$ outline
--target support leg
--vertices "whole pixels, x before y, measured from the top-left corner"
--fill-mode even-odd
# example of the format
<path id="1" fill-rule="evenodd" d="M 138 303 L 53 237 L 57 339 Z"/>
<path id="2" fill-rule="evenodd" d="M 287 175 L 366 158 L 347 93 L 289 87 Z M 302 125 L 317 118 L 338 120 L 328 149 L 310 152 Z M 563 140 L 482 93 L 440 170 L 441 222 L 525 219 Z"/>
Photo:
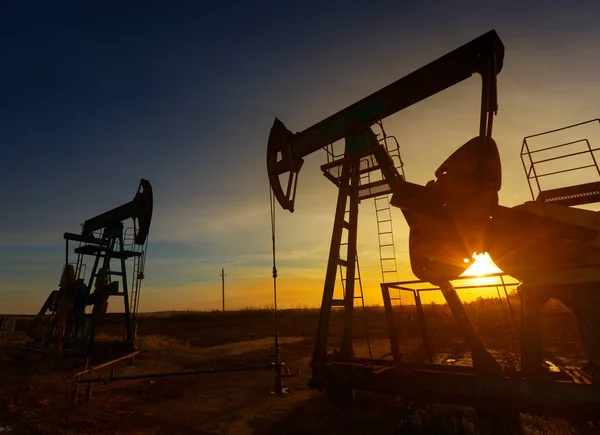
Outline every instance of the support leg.
<path id="1" fill-rule="evenodd" d="M 122 290 L 124 301 L 125 329 L 125 341 L 133 343 L 134 338 L 132 324 L 132 316 L 130 312 L 129 299 L 129 289 L 127 279 L 127 271 L 125 259 L 123 255 L 120 260 L 123 287 Z M 124 241 L 122 233 L 118 237 L 119 241 L 120 251 L 122 255 L 124 251 Z"/>
<path id="2" fill-rule="evenodd" d="M 338 260 L 343 228 L 345 211 L 348 195 L 351 166 L 347 161 L 343 166 L 340 186 L 338 195 L 337 204 L 328 262 L 321 306 L 315 346 L 311 362 L 312 372 L 312 378 L 309 383 L 310 387 L 321 388 L 322 386 L 323 367 L 326 362 L 327 352 L 327 345 L 330 319 L 337 273 Z"/>
<path id="3" fill-rule="evenodd" d="M 486 349 L 468 317 L 463 305 L 454 288 L 450 282 L 439 285 L 448 305 L 471 351 L 474 368 L 481 373 L 498 375 L 502 375 L 502 370 L 499 364 Z"/>
<path id="4" fill-rule="evenodd" d="M 597 312 L 597 309 L 600 305 L 600 295 L 596 287 L 587 285 L 580 288 L 575 288 L 571 291 L 570 306 L 576 319 L 579 331 L 588 360 L 587 364 L 583 368 L 593 379 L 595 384 L 600 384 L 600 317 Z"/>
<path id="5" fill-rule="evenodd" d="M 391 353 L 392 353 L 394 364 L 398 365 L 402 359 L 399 346 L 399 342 L 398 337 L 390 295 L 388 286 L 383 283 L 381 284 L 382 294 L 384 304 L 390 342 Z"/>
<path id="6" fill-rule="evenodd" d="M 359 177 L 359 161 L 357 158 L 352 164 L 352 171 L 350 177 L 349 208 L 348 237 L 346 277 L 344 318 L 343 327 L 343 337 L 340 352 L 341 359 L 349 359 L 353 356 L 352 343 L 352 329 L 353 325 L 356 273 L 358 217 L 358 193 L 360 180 Z"/>
<path id="7" fill-rule="evenodd" d="M 72 389 L 71 390 L 71 399 L 73 403 L 76 403 L 78 398 L 79 386 L 79 382 L 77 382 L 81 379 L 78 377 L 77 376 L 74 380 Z"/>
<path id="8" fill-rule="evenodd" d="M 519 289 L 522 296 L 522 329 L 521 352 L 521 367 L 525 375 L 532 378 L 539 376 L 543 373 L 543 354 L 540 315 L 541 310 L 549 298 L 533 288 L 523 286 Z"/>
<path id="9" fill-rule="evenodd" d="M 91 401 L 92 393 L 92 384 L 90 381 L 87 385 L 86 393 L 85 398 L 85 402 L 88 403 Z"/>
<path id="10" fill-rule="evenodd" d="M 421 300 L 419 291 L 415 291 L 414 295 L 416 307 L 417 317 L 421 331 L 421 333 L 423 340 L 423 348 L 426 359 L 427 358 L 428 362 L 433 363 L 433 354 L 431 348 L 430 342 L 426 325 L 424 312 Z"/>

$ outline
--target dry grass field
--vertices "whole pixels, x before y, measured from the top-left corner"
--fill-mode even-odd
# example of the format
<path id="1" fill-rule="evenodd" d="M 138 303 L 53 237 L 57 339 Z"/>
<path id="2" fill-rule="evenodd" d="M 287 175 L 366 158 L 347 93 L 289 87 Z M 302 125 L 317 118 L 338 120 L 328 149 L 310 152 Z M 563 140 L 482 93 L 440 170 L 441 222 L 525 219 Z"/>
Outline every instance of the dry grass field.
<path id="1" fill-rule="evenodd" d="M 308 364 L 312 350 L 319 311 L 310 309 L 280 310 L 281 356 L 293 373 L 298 368 L 305 376 L 301 381 L 291 378 L 284 381 L 290 392 L 284 396 L 272 394 L 274 375 L 268 370 L 149 379 L 127 380 L 94 386 L 90 403 L 81 400 L 76 406 L 70 400 L 70 384 L 65 382 L 65 375 L 84 368 L 81 360 L 71 359 L 56 361 L 43 360 L 37 355 L 24 355 L 20 341 L 4 342 L 0 348 L 0 433 L 23 434 L 311 434 L 474 434 L 473 412 L 461 408 L 438 406 L 419 406 L 391 397 L 359 392 L 355 404 L 348 407 L 337 406 L 325 393 L 309 390 L 306 383 L 310 373 Z M 270 363 L 273 352 L 273 312 L 268 309 L 251 308 L 232 312 L 183 312 L 146 314 L 139 317 L 139 346 L 143 351 L 132 366 L 122 362 L 116 369 L 116 376 L 172 371 L 236 367 Z M 576 428 L 561 421 L 522 416 L 526 434 L 567 434 L 594 433 L 584 425 Z M 384 314 L 380 308 L 367 309 L 367 320 L 372 331 L 372 346 L 376 358 L 387 349 Z M 107 324 L 101 337 L 111 338 L 119 325 Z M 108 376 L 109 370 L 100 370 L 96 376 Z M 332 336 L 341 331 L 333 329 Z M 19 325 L 20 331 L 27 325 Z"/>

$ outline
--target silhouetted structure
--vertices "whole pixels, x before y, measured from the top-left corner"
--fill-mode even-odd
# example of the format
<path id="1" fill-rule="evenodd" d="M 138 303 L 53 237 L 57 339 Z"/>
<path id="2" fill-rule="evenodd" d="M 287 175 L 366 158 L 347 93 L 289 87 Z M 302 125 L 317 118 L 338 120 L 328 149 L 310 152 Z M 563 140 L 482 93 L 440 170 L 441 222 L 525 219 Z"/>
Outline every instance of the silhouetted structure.
<path id="1" fill-rule="evenodd" d="M 97 331 L 107 313 L 109 297 L 122 297 L 124 310 L 123 315 L 124 338 L 123 343 L 126 347 L 133 347 L 136 333 L 136 318 L 142 281 L 144 276 L 145 255 L 153 208 L 153 198 L 151 184 L 142 178 L 137 192 L 133 200 L 121 206 L 86 221 L 83 225 L 81 234 L 65 233 L 63 237 L 66 241 L 65 264 L 58 290 L 53 290 L 39 312 L 29 331 L 29 348 L 61 353 L 64 349 L 77 350 L 84 349 L 93 350 Z M 74 251 L 78 256 L 75 264 L 69 263 L 69 240 L 79 244 Z M 86 268 L 84 261 L 87 255 L 93 258 L 93 266 L 85 284 Z M 123 221 L 134 218 L 134 227 L 124 231 Z M 126 259 L 134 258 L 130 275 L 127 270 Z M 113 276 L 120 278 L 120 287 L 119 280 L 112 281 Z M 91 312 L 86 312 L 88 307 L 92 307 Z"/>
<path id="2" fill-rule="evenodd" d="M 501 72 L 504 58 L 504 45 L 495 31 L 491 31 L 305 130 L 293 133 L 277 118 L 271 128 L 267 151 L 267 170 L 273 193 L 282 207 L 293 213 L 298 175 L 305 156 L 344 139 L 344 154 L 331 165 L 322 168 L 339 189 L 316 343 L 312 360 L 311 388 L 334 390 L 347 395 L 354 389 L 380 391 L 418 399 L 474 406 L 482 420 L 493 419 L 492 427 L 501 431 L 505 423 L 514 426 L 519 412 L 545 413 L 571 416 L 593 415 L 600 402 L 600 392 L 595 386 L 558 382 L 544 366 L 539 325 L 540 309 L 550 297 L 558 298 L 574 310 L 589 359 L 586 369 L 593 375 L 600 374 L 600 318 L 593 316 L 600 306 L 600 297 L 594 290 L 600 283 L 600 248 L 595 242 L 600 230 L 595 213 L 568 206 L 596 200 L 597 183 L 542 193 L 533 201 L 511 208 L 499 205 L 498 193 L 501 187 L 501 164 L 497 146 L 492 137 L 493 120 L 497 110 L 497 75 Z M 374 188 L 383 194 L 392 193 L 391 205 L 400 208 L 410 228 L 409 249 L 412 271 L 420 280 L 434 284 L 440 291 L 471 353 L 473 367 L 405 363 L 397 358 L 391 363 L 381 360 L 356 358 L 352 348 L 353 318 L 357 269 L 355 265 L 359 201 L 371 196 Z M 382 120 L 387 117 L 467 79 L 477 73 L 482 79 L 481 107 L 478 134 L 455 151 L 435 172 L 436 179 L 423 186 L 406 181 L 390 154 Z M 471 265 L 473 253 L 487 252 L 501 269 L 521 282 L 522 306 L 521 370 L 508 376 L 501 364 L 484 345 L 452 283 Z M 341 307 L 344 312 L 343 336 L 338 350 L 328 354 L 328 334 L 333 307 Z M 337 266 L 346 267 L 344 295 L 341 299 L 334 298 Z M 360 178 L 374 167 L 384 176 L 375 184 Z M 504 417 L 492 412 L 501 397 Z M 370 127 L 380 125 L 384 137 L 378 137 Z M 389 296 L 384 298 L 387 313 L 391 313 Z M 289 176 L 283 186 L 281 176 Z M 345 229 L 349 233 L 346 240 L 342 236 Z M 527 391 L 535 391 L 534 399 Z"/>

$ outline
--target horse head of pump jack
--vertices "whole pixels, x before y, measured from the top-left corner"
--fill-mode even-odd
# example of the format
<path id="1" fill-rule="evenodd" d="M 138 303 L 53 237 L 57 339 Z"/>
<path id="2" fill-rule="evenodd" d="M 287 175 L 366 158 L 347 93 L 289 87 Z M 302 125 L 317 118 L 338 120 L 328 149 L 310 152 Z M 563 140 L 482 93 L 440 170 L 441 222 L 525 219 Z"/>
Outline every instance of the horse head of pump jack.
<path id="1" fill-rule="evenodd" d="M 409 241 L 409 252 L 412 271 L 418 278 L 435 284 L 455 279 L 463 273 L 472 263 L 472 254 L 487 252 L 488 233 L 495 210 L 498 205 L 498 193 L 501 187 L 501 163 L 496 143 L 491 137 L 477 136 L 464 144 L 442 163 L 435 172 L 436 179 L 428 183 L 416 195 L 401 191 L 394 194 L 391 201 L 392 205 L 401 208 L 410 228 Z"/>

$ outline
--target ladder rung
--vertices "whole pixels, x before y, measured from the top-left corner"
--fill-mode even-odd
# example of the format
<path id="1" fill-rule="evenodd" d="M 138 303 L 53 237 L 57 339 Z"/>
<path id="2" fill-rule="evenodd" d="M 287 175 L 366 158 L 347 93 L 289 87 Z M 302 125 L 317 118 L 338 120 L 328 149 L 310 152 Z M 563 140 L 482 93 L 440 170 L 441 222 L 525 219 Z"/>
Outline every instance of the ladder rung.
<path id="1" fill-rule="evenodd" d="M 332 299 L 332 307 L 344 307 L 345 305 L 345 301 L 342 299 Z"/>
<path id="2" fill-rule="evenodd" d="M 342 224 L 343 228 L 348 229 L 350 229 L 350 224 L 348 222 L 344 220 Z"/>
<path id="3" fill-rule="evenodd" d="M 387 210 L 390 210 L 390 207 L 385 207 L 387 208 L 382 208 L 380 209 L 376 208 L 376 211 L 377 213 L 380 212 Z"/>
<path id="4" fill-rule="evenodd" d="M 378 224 L 387 223 L 392 221 L 391 217 L 390 219 L 378 220 L 377 222 Z"/>
<path id="5" fill-rule="evenodd" d="M 385 258 L 381 258 L 381 261 L 391 260 L 395 260 L 395 257 L 383 257 Z"/>
<path id="6" fill-rule="evenodd" d="M 338 258 L 338 264 L 345 267 L 348 267 L 348 261 L 346 260 L 344 260 L 340 258 Z"/>

